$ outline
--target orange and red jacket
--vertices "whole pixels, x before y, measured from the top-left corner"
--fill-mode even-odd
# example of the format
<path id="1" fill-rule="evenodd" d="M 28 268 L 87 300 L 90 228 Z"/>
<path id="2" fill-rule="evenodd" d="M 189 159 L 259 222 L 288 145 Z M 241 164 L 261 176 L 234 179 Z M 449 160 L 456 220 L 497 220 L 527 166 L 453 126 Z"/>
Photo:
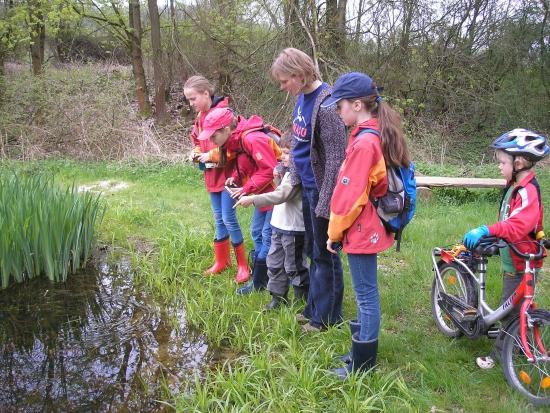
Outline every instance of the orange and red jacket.
<path id="1" fill-rule="evenodd" d="M 193 128 L 190 135 L 194 145 L 194 153 L 204 153 L 209 152 L 212 162 L 216 163 L 219 156 L 219 148 L 209 139 L 200 141 L 197 137 L 202 130 L 204 119 L 213 108 L 221 108 L 228 107 L 229 101 L 227 97 L 213 97 L 211 109 L 197 114 Z M 225 181 L 231 174 L 234 164 L 232 160 L 228 160 L 224 166 L 206 169 L 204 171 L 204 179 L 206 188 L 208 192 L 220 192 L 224 190 Z"/>
<path id="2" fill-rule="evenodd" d="M 339 172 L 335 188 L 331 200 L 331 207 L 328 234 L 329 239 L 333 241 L 342 241 L 344 252 L 354 254 L 374 254 L 385 250 L 393 245 L 394 237 L 383 225 L 370 199 L 382 197 L 387 191 L 388 186 L 386 172 L 386 168 L 379 137 L 371 133 L 366 133 L 358 136 L 359 131 L 366 128 L 380 131 L 377 119 L 372 118 L 360 124 L 352 130 L 347 149 L 345 158 Z"/>
<path id="3" fill-rule="evenodd" d="M 536 186 L 531 182 L 536 175 L 530 171 L 522 180 L 515 185 L 514 192 L 510 200 L 510 206 L 508 218 L 487 227 L 490 235 L 502 238 L 511 243 L 522 253 L 537 253 L 537 246 L 534 241 L 537 233 L 542 230 L 543 214 L 543 204 Z M 525 261 L 510 250 L 511 257 L 516 271 L 520 272 L 525 269 Z M 542 268 L 543 260 L 537 260 L 533 265 L 534 268 Z M 509 184 L 505 190 L 509 190 Z"/>
<path id="4" fill-rule="evenodd" d="M 239 116 L 236 128 L 232 133 L 230 137 L 223 147 L 226 151 L 228 158 L 236 157 L 236 162 L 231 175 L 238 186 L 242 186 L 243 194 L 260 194 L 270 192 L 274 190 L 275 186 L 273 182 L 273 171 L 277 163 L 276 153 L 274 152 L 272 144 L 272 138 L 260 130 L 252 130 L 262 128 L 264 124 L 263 120 L 260 116 L 253 115 L 248 120 Z M 262 211 L 267 211 L 273 208 L 270 206 L 259 209 Z"/>

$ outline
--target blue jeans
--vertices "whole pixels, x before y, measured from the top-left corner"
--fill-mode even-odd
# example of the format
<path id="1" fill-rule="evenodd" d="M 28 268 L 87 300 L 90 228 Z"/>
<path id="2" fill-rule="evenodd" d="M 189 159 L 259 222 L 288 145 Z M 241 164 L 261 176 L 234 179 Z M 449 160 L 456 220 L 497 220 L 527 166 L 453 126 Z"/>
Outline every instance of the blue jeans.
<path id="1" fill-rule="evenodd" d="M 263 212 L 256 208 L 255 207 L 251 225 L 251 235 L 253 240 L 255 251 L 255 255 L 256 259 L 264 260 L 265 261 L 269 251 L 271 243 L 271 225 L 270 223 L 272 214 L 272 210 Z"/>
<path id="2" fill-rule="evenodd" d="M 308 306 L 304 312 L 305 317 L 310 316 L 310 324 L 316 326 L 327 326 L 339 323 L 343 320 L 342 315 L 342 305 L 344 288 L 342 264 L 339 255 L 330 253 L 326 248 L 326 242 L 328 238 L 328 219 L 315 216 L 315 208 L 318 202 L 318 190 L 314 188 L 303 188 L 304 220 L 310 220 L 306 225 L 306 239 L 313 240 L 312 256 L 313 260 L 310 269 L 310 286 L 308 300 Z"/>
<path id="3" fill-rule="evenodd" d="M 235 209 L 233 207 L 235 202 L 226 190 L 219 192 L 210 192 L 211 204 L 214 216 L 215 224 L 215 240 L 222 240 L 230 236 L 233 245 L 237 245 L 243 242 L 243 235 L 237 218 Z"/>
<path id="4" fill-rule="evenodd" d="M 380 326 L 380 300 L 377 281 L 377 254 L 348 254 L 348 260 L 352 279 L 352 283 L 355 291 L 358 310 L 358 320 L 361 324 L 359 338 L 360 341 L 367 341 L 377 339 L 379 334 Z"/>

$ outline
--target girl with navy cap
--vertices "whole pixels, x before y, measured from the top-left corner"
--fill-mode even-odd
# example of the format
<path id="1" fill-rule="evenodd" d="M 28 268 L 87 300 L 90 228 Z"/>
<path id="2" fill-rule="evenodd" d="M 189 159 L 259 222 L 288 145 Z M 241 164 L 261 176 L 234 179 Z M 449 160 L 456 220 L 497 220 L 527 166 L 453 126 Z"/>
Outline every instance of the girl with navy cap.
<path id="1" fill-rule="evenodd" d="M 380 301 L 377 280 L 377 254 L 391 247 L 395 238 L 382 223 L 371 200 L 382 197 L 387 191 L 388 185 L 386 171 L 387 166 L 409 166 L 410 160 L 399 114 L 383 100 L 376 85 L 370 77 L 362 73 L 350 72 L 337 79 L 332 94 L 321 106 L 336 106 L 336 110 L 344 123 L 351 131 L 345 158 L 338 175 L 331 203 L 326 249 L 335 255 L 341 246 L 347 255 L 358 307 L 357 320 L 351 322 L 352 338 L 352 351 L 341 359 L 347 363 L 346 367 L 333 370 L 342 380 L 352 371 L 362 371 L 375 367 L 380 326 Z"/>

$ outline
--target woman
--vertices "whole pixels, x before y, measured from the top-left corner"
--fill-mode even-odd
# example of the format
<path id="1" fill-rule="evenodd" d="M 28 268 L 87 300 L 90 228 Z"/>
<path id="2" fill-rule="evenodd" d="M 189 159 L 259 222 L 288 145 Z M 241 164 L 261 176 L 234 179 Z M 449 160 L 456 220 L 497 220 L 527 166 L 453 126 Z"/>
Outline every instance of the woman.
<path id="1" fill-rule="evenodd" d="M 250 278 L 250 274 L 247 261 L 247 256 L 244 245 L 242 232 L 235 212 L 233 199 L 228 192 L 224 190 L 225 181 L 232 173 L 234 161 L 227 162 L 223 165 L 215 162 L 219 157 L 219 151 L 217 146 L 208 140 L 199 140 L 198 137 L 202 130 L 205 118 L 214 108 L 228 108 L 228 98 L 215 96 L 213 86 L 204 76 L 192 76 L 184 83 L 184 94 L 191 107 L 197 114 L 191 136 L 194 146 L 193 161 L 199 163 L 200 168 L 204 170 L 204 179 L 207 192 L 209 193 L 215 222 L 215 229 L 214 248 L 215 262 L 204 274 L 211 275 L 220 273 L 231 265 L 231 260 L 229 240 L 231 238 L 238 266 L 237 273 L 234 280 L 238 283 L 244 283 Z"/>
<path id="2" fill-rule="evenodd" d="M 345 153 L 346 139 L 345 127 L 333 108 L 322 108 L 321 103 L 332 93 L 329 85 L 321 81 L 320 75 L 311 58 L 303 52 L 293 48 L 287 48 L 282 51 L 272 64 L 270 76 L 280 84 L 280 89 L 298 98 L 293 113 L 293 142 L 290 167 L 292 185 L 302 182 L 303 210 L 307 238 L 311 244 L 308 254 L 311 258 L 308 304 L 302 313 L 297 315 L 298 322 L 308 322 L 301 328 L 306 332 L 318 332 L 342 321 L 343 279 L 342 265 L 338 255 L 330 254 L 326 249 L 330 201 L 334 187 L 337 174 Z"/>

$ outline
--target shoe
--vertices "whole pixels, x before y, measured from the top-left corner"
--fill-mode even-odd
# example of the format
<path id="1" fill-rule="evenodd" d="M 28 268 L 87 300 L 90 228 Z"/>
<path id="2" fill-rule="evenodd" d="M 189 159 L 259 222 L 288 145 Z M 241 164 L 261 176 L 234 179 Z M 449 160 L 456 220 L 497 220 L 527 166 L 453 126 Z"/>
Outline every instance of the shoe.
<path id="1" fill-rule="evenodd" d="M 363 341 L 358 340 L 359 333 L 355 333 L 352 337 L 352 361 L 344 367 L 336 369 L 330 370 L 330 373 L 335 374 L 339 379 L 344 380 L 348 377 L 351 372 L 365 372 L 371 370 L 375 367 L 376 363 L 378 343 L 378 339 Z"/>
<path id="2" fill-rule="evenodd" d="M 312 325 L 309 321 L 308 323 L 301 326 L 301 328 L 302 332 L 307 333 L 317 333 L 322 332 L 326 330 L 326 328 L 321 326 L 319 327 Z"/>
<path id="3" fill-rule="evenodd" d="M 247 256 L 243 241 L 241 243 L 233 246 L 235 255 L 237 262 L 237 273 L 235 277 L 235 281 L 238 285 L 248 281 L 250 278 L 250 271 L 248 265 Z"/>
<path id="4" fill-rule="evenodd" d="M 301 324 L 307 323 L 309 322 L 309 318 L 308 318 L 301 313 L 297 313 L 295 317 L 297 322 Z"/>
<path id="5" fill-rule="evenodd" d="M 220 273 L 231 265 L 230 247 L 229 242 L 229 236 L 221 240 L 214 240 L 214 251 L 215 261 L 213 265 L 208 269 L 204 271 L 204 275 L 212 275 Z"/>
<path id="6" fill-rule="evenodd" d="M 482 369 L 490 369 L 494 367 L 495 366 L 495 362 L 493 358 L 489 356 L 484 356 L 486 357 L 477 357 L 476 360 L 476 364 Z"/>
<path id="7" fill-rule="evenodd" d="M 266 305 L 265 309 L 268 310 L 274 310 L 281 307 L 281 306 L 285 306 L 289 304 L 288 303 L 287 294 L 282 295 L 271 293 L 272 297 L 272 298 L 271 302 Z"/>
<path id="8" fill-rule="evenodd" d="M 360 323 L 355 319 L 349 321 L 349 325 L 352 337 L 353 337 L 354 334 L 359 332 L 360 330 Z M 350 349 L 351 350 L 347 353 L 339 357 L 339 359 L 343 362 L 347 364 L 351 363 L 352 359 L 352 350 Z"/>
<path id="9" fill-rule="evenodd" d="M 309 285 L 304 285 L 306 286 L 293 286 L 294 293 L 293 304 L 297 304 L 300 300 L 305 300 L 303 301 L 307 302 L 309 289 Z"/>
<path id="10" fill-rule="evenodd" d="M 236 292 L 237 295 L 247 295 L 253 292 L 254 290 L 254 286 L 252 281 L 250 281 L 245 285 L 237 289 Z"/>

